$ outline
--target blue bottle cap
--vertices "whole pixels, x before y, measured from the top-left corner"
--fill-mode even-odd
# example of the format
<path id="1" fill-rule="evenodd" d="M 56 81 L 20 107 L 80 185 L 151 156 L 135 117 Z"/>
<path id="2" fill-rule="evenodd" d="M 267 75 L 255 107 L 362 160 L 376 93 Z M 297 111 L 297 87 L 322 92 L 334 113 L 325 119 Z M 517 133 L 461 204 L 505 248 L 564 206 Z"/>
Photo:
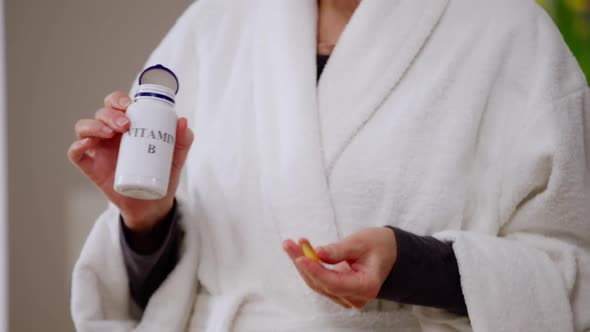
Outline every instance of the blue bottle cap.
<path id="1" fill-rule="evenodd" d="M 160 64 L 146 68 L 139 77 L 139 85 L 146 84 L 153 84 L 165 86 L 173 91 L 177 94 L 179 89 L 179 83 L 176 75 L 171 70 Z"/>

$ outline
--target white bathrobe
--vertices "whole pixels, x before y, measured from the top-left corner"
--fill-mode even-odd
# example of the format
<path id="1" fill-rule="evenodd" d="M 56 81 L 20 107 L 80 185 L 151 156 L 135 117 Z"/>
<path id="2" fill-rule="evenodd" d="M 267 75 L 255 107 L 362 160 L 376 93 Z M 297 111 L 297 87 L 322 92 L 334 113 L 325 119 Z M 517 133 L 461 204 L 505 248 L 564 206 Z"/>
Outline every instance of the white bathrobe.
<path id="1" fill-rule="evenodd" d="M 189 8 L 154 53 L 147 64 L 162 63 L 177 72 L 181 84 L 176 108 L 180 116 L 186 116 L 197 136 L 186 165 L 179 197 L 184 235 L 180 262 L 153 296 L 142 315 L 134 314 L 118 239 L 118 211 L 112 207 L 98 219 L 82 251 L 73 276 L 72 315 L 79 331 L 352 331 L 582 331 L 590 328 L 590 94 L 581 71 L 548 16 L 531 0 L 364 0 L 344 31 L 320 79 L 316 85 L 316 0 L 201 0 Z M 304 284 L 280 244 L 286 238 L 308 237 L 314 245 L 326 244 L 364 228 L 387 224 L 454 242 L 469 319 L 435 309 L 376 301 L 363 310 L 346 310 L 314 293 Z"/>

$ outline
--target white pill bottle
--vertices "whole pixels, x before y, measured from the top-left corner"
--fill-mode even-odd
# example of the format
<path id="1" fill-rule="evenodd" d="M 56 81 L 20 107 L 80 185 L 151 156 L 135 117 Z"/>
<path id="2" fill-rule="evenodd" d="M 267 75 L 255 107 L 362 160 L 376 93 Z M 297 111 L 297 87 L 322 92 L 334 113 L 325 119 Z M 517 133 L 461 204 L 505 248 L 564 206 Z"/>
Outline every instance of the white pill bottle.
<path id="1" fill-rule="evenodd" d="M 144 70 L 139 78 L 139 86 L 132 103 L 127 109 L 126 114 L 130 121 L 130 128 L 126 133 L 122 134 L 119 151 L 114 181 L 114 189 L 120 194 L 138 199 L 151 200 L 163 198 L 167 192 L 176 137 L 177 116 L 174 109 L 175 96 L 179 88 L 178 80 L 175 74 L 169 69 L 161 65 L 155 65 Z"/>

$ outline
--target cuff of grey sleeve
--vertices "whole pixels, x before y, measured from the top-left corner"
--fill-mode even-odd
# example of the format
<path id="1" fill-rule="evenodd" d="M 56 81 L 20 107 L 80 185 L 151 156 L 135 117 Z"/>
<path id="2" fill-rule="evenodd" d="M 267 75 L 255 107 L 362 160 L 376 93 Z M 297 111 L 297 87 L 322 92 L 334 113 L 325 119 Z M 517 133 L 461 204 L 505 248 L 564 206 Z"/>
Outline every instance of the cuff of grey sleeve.
<path id="1" fill-rule="evenodd" d="M 122 243 L 125 247 L 138 255 L 147 256 L 151 256 L 161 249 L 165 240 L 169 235 L 169 234 L 174 227 L 177 211 L 177 204 L 176 199 L 174 199 L 173 206 L 163 221 L 158 224 L 151 230 L 145 233 L 138 233 L 134 232 L 126 226 L 121 215 L 120 216 L 121 233 L 124 241 Z"/>
<path id="2" fill-rule="evenodd" d="M 165 279 L 169 273 L 174 267 L 178 259 L 179 225 L 178 226 L 179 213 L 178 215 L 175 201 L 173 207 L 165 220 L 147 234 L 142 234 L 140 238 L 125 227 L 124 221 L 120 217 L 120 244 L 126 270 L 128 275 L 131 297 L 141 308 L 145 308 L 150 297 Z"/>
<path id="3" fill-rule="evenodd" d="M 386 226 L 394 232 L 397 242 L 397 259 L 390 273 L 381 288 L 378 298 L 395 301 L 401 303 L 427 306 L 445 309 L 457 314 L 467 315 L 467 310 L 461 287 L 458 265 L 451 243 L 447 243 L 430 236 L 419 236 L 391 226 Z"/>

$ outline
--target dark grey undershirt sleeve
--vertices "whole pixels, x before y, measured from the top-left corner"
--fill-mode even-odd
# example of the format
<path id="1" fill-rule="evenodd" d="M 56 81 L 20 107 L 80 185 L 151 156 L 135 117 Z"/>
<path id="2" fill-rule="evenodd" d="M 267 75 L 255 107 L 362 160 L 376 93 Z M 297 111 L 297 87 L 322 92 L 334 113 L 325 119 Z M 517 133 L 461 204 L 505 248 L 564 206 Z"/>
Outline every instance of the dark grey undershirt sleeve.
<path id="1" fill-rule="evenodd" d="M 394 227 L 386 226 L 395 232 L 398 248 L 397 259 L 389 275 L 382 286 L 378 296 L 379 299 L 392 300 L 400 303 L 434 307 L 444 309 L 459 315 L 467 316 L 467 310 L 461 287 L 458 265 L 451 243 L 447 243 L 430 236 L 419 236 Z"/>
<path id="2" fill-rule="evenodd" d="M 180 215 L 177 210 L 177 205 L 175 200 L 173 207 L 164 220 L 148 233 L 142 234 L 135 233 L 126 227 L 121 216 L 120 218 L 120 243 L 124 260 L 124 264 L 127 272 L 131 297 L 134 301 L 141 309 L 145 308 L 151 296 L 158 288 L 177 264 L 180 233 L 178 222 Z"/>

